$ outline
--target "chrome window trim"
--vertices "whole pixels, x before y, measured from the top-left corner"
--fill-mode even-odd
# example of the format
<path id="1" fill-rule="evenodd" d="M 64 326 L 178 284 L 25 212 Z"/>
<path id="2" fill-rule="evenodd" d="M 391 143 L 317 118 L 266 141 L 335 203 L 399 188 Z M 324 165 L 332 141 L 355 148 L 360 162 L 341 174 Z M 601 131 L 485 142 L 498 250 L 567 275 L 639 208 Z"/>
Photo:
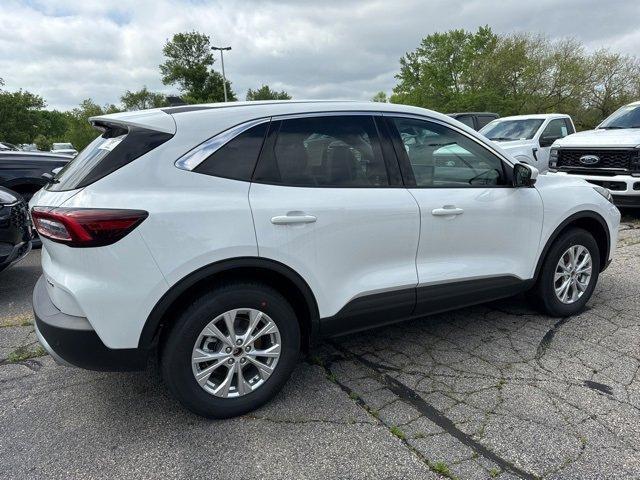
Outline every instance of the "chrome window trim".
<path id="1" fill-rule="evenodd" d="M 182 156 L 174 163 L 177 168 L 188 171 L 193 170 L 211 155 L 238 135 L 255 126 L 273 121 L 331 116 L 352 116 L 356 115 L 369 116 L 401 117 L 436 123 L 452 129 L 485 148 L 512 167 L 516 163 L 494 148 L 489 143 L 477 138 L 453 124 L 434 117 L 410 113 L 374 110 L 345 110 L 319 111 L 277 115 L 250 120 L 232 127 L 218 134 L 203 142 Z"/>
<path id="2" fill-rule="evenodd" d="M 192 171 L 206 159 L 234 138 L 251 128 L 261 124 L 271 122 L 271 117 L 267 117 L 251 120 L 234 126 L 210 138 L 194 148 L 175 161 L 174 165 L 181 170 Z"/>

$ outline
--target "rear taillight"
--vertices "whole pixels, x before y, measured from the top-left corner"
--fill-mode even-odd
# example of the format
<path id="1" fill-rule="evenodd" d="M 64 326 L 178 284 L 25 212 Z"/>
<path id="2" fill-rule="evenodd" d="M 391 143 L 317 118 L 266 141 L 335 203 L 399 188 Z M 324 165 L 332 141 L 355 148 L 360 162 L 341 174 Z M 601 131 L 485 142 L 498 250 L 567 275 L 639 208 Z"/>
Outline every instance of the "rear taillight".
<path id="1" fill-rule="evenodd" d="M 73 247 L 96 247 L 110 245 L 121 239 L 133 230 L 148 216 L 148 212 L 140 210 L 79 208 L 33 207 L 31 212 L 34 224 L 40 236 Z"/>

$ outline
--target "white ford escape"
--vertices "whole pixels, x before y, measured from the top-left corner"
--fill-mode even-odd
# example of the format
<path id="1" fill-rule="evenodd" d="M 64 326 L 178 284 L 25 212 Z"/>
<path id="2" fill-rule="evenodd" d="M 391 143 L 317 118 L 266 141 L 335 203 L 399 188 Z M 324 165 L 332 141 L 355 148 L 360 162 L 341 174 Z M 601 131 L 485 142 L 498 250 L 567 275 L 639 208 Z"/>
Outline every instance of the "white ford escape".
<path id="1" fill-rule="evenodd" d="M 529 291 L 546 313 L 561 317 L 579 312 L 590 298 L 599 275 L 613 256 L 620 216 L 606 190 L 578 179 L 538 176 L 534 167 L 516 163 L 492 142 L 454 120 L 429 110 L 390 104 L 343 102 L 269 102 L 187 106 L 93 117 L 92 124 L 103 132 L 30 201 L 32 216 L 43 242 L 42 263 L 44 273 L 35 288 L 33 301 L 39 340 L 57 361 L 92 369 L 141 369 L 156 351 L 167 386 L 185 407 L 207 417 L 227 417 L 250 411 L 270 399 L 285 383 L 301 352 L 314 340 Z"/>

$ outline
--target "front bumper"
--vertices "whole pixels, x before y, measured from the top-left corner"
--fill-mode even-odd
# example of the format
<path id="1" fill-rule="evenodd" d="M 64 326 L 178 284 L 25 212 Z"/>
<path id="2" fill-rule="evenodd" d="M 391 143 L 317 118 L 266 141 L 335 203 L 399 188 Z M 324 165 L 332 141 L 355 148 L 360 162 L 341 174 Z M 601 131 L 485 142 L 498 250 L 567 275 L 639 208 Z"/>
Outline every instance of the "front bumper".
<path id="1" fill-rule="evenodd" d="M 33 307 L 34 311 L 36 336 L 41 344 L 58 363 L 92 370 L 107 371 L 122 371 L 141 370 L 146 367 L 149 354 L 148 350 L 138 348 L 128 349 L 111 349 L 105 346 L 86 318 L 68 315 L 60 311 L 52 302 L 46 288 L 45 279 L 42 275 L 36 284 L 33 294 Z"/>
<path id="2" fill-rule="evenodd" d="M 640 207 L 640 177 L 634 177 L 628 174 L 624 175 L 616 175 L 610 176 L 593 174 L 569 173 L 560 171 L 553 172 L 554 175 L 568 175 L 572 177 L 582 178 L 588 182 L 609 189 L 613 197 L 616 207 Z"/>

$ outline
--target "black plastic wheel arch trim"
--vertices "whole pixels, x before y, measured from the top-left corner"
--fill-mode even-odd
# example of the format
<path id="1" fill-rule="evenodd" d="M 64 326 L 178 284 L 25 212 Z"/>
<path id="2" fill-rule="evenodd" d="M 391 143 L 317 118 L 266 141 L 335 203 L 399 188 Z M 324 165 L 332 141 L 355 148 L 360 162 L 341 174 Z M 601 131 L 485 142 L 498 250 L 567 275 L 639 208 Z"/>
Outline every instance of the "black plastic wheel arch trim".
<path id="1" fill-rule="evenodd" d="M 608 225 L 602 216 L 595 212 L 591 211 L 580 211 L 568 217 L 559 225 L 556 228 L 548 239 L 543 250 L 538 259 L 534 275 L 534 279 L 537 279 L 538 277 L 547 254 L 552 245 L 564 229 L 572 223 L 578 220 L 585 219 L 597 220 L 604 230 L 606 235 L 606 245 L 604 255 L 604 261 L 600 262 L 602 272 L 609 264 L 609 254 L 611 250 L 611 244 L 610 233 Z"/>
<path id="2" fill-rule="evenodd" d="M 180 297 L 201 281 L 213 276 L 241 268 L 257 268 L 269 270 L 284 277 L 296 286 L 301 293 L 310 315 L 310 339 L 316 338 L 319 331 L 319 316 L 317 303 L 311 289 L 303 278 L 288 266 L 274 260 L 257 257 L 239 257 L 213 263 L 202 267 L 186 276 L 171 287 L 157 303 L 147 318 L 139 340 L 139 348 L 150 348 L 156 341 L 164 315 Z"/>

